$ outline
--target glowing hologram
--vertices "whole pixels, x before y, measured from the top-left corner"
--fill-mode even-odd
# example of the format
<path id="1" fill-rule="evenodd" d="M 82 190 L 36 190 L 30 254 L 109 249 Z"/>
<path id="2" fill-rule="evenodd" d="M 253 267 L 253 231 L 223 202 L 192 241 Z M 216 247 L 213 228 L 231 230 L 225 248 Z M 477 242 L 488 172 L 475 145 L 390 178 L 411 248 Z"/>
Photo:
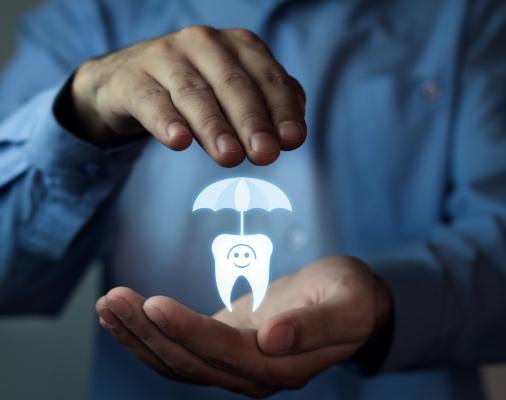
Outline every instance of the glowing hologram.
<path id="1" fill-rule="evenodd" d="M 222 180 L 212 184 L 205 188 L 198 196 L 193 205 L 193 211 L 204 208 L 208 208 L 215 211 L 227 208 L 245 212 L 256 208 L 271 211 L 278 208 L 292 211 L 291 203 L 283 192 L 276 186 L 266 181 L 258 179 L 241 177 Z"/>
<path id="2" fill-rule="evenodd" d="M 231 296 L 232 290 L 238 278 L 242 276 L 247 280 L 252 289 L 253 299 L 253 311 L 255 311 L 261 303 L 266 293 L 269 281 L 269 271 L 270 259 L 273 249 L 272 241 L 264 234 L 250 235 L 236 235 L 222 234 L 215 238 L 212 244 L 212 250 L 215 261 L 215 274 L 218 291 L 223 302 L 229 311 L 232 311 Z"/>
<path id="3" fill-rule="evenodd" d="M 240 212 L 240 235 L 222 234 L 215 238 L 212 244 L 212 251 L 215 261 L 215 274 L 218 291 L 223 302 L 229 311 L 232 311 L 231 298 L 231 293 L 237 279 L 242 276 L 248 281 L 252 289 L 253 299 L 253 311 L 255 311 L 262 302 L 268 288 L 270 260 L 273 250 L 273 245 L 270 239 L 263 234 L 249 235 L 244 235 L 244 213 L 253 209 L 262 209 L 269 211 L 276 209 L 284 209 L 292 212 L 291 203 L 283 192 L 276 186 L 266 181 L 258 179 L 241 177 L 221 180 L 206 187 L 197 197 L 193 206 L 193 211 L 201 209 L 209 209 L 216 211 L 229 208 Z"/>

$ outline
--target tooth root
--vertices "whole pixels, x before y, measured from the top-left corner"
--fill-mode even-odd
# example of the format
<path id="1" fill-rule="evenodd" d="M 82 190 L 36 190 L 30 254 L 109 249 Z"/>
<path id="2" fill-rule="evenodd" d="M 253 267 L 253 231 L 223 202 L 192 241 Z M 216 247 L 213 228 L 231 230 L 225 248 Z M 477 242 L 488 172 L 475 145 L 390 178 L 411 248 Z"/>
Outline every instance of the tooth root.
<path id="1" fill-rule="evenodd" d="M 239 276 L 231 271 L 227 271 L 227 269 L 221 268 L 216 268 L 216 280 L 218 291 L 223 302 L 229 311 L 232 311 L 231 296 L 233 287 L 238 277 Z"/>
<path id="2" fill-rule="evenodd" d="M 265 296 L 267 290 L 269 275 L 268 277 L 268 270 L 267 273 L 263 273 L 262 276 L 257 277 L 255 284 L 249 284 L 252 288 L 253 300 L 253 304 L 252 311 L 255 312 L 262 302 Z"/>

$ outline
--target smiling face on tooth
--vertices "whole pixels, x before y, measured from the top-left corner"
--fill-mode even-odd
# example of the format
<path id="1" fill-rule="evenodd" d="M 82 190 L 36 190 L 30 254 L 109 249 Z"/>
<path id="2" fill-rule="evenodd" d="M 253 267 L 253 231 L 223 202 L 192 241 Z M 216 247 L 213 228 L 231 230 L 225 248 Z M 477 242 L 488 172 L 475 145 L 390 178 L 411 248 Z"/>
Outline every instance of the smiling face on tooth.
<path id="1" fill-rule="evenodd" d="M 245 268 L 249 266 L 256 258 L 256 253 L 254 249 L 250 246 L 245 244 L 239 244 L 232 247 L 229 251 L 227 257 L 233 264 L 235 266 L 239 268 Z"/>
<path id="2" fill-rule="evenodd" d="M 221 298 L 228 310 L 232 311 L 231 296 L 232 290 L 238 278 L 242 276 L 247 280 L 252 290 L 253 298 L 253 311 L 255 311 L 262 301 L 266 293 L 269 280 L 269 269 L 270 259 L 273 249 L 271 240 L 266 236 L 261 234 L 249 235 L 238 235 L 222 234 L 215 238 L 212 245 L 212 251 L 215 262 L 215 271 L 217 287 Z"/>

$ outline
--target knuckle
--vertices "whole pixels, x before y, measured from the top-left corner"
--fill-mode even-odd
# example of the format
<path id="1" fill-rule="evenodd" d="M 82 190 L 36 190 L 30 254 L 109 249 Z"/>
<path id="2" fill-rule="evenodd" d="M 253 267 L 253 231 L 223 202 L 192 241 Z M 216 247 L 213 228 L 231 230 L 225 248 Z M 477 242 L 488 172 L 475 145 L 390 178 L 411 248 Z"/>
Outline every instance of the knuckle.
<path id="1" fill-rule="evenodd" d="M 78 68 L 74 76 L 74 80 L 73 84 L 75 88 L 78 92 L 89 92 L 96 95 L 96 94 L 99 89 L 103 84 L 105 72 L 97 73 L 95 67 L 98 61 L 96 60 L 88 60 L 81 64 Z"/>
<path id="2" fill-rule="evenodd" d="M 234 29 L 233 34 L 237 39 L 249 48 L 262 52 L 270 53 L 270 51 L 265 43 L 253 32 L 249 30 L 245 29 Z"/>
<path id="3" fill-rule="evenodd" d="M 212 90 L 209 84 L 195 73 L 187 71 L 182 71 L 171 74 L 171 78 L 176 84 L 176 90 L 177 95 L 176 97 L 180 100 L 189 97 L 199 96 L 208 93 Z"/>
<path id="4" fill-rule="evenodd" d="M 169 37 L 162 37 L 162 38 L 155 40 L 148 45 L 146 51 L 150 52 L 155 55 L 166 55 L 171 52 L 173 51 L 174 47 L 172 42 Z"/>
<path id="5" fill-rule="evenodd" d="M 213 40 L 217 34 L 217 30 L 209 26 L 205 25 L 189 25 L 180 30 L 180 34 L 184 37 L 190 40 Z"/>
<path id="6" fill-rule="evenodd" d="M 292 86 L 292 82 L 290 78 L 287 73 L 280 68 L 269 68 L 265 70 L 261 73 L 260 82 L 261 85 L 267 85 L 272 86 L 283 87 L 287 88 Z"/>
<path id="7" fill-rule="evenodd" d="M 260 42 L 261 42 L 257 35 L 253 32 L 250 30 L 242 28 L 238 29 L 235 29 L 234 32 L 237 37 L 244 42 L 248 44 L 256 44 Z"/>
<path id="8" fill-rule="evenodd" d="M 225 90 L 230 90 L 250 88 L 252 86 L 252 82 L 250 78 L 245 74 L 241 72 L 237 71 L 232 71 L 234 72 L 229 72 L 225 74 L 222 80 L 222 85 Z"/>
<path id="9" fill-rule="evenodd" d="M 244 128 L 260 122 L 264 125 L 269 123 L 268 119 L 267 118 L 263 113 L 254 111 L 250 111 L 243 114 L 240 119 L 240 126 Z"/>
<path id="10" fill-rule="evenodd" d="M 136 100 L 140 102 L 151 101 L 158 98 L 165 97 L 168 95 L 166 90 L 160 86 L 143 86 L 138 88 L 134 89 L 136 96 Z"/>
<path id="11" fill-rule="evenodd" d="M 201 118 L 201 123 L 203 128 L 207 130 L 221 130 L 224 121 L 223 120 L 221 116 L 217 114 L 210 114 Z"/>

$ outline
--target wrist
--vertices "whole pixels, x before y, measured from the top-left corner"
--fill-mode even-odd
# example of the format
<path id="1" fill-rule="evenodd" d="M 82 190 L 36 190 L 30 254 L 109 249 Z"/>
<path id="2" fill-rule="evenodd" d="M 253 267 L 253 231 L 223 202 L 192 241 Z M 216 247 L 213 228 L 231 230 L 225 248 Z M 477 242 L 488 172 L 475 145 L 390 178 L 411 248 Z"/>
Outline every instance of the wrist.
<path id="1" fill-rule="evenodd" d="M 63 87 L 57 97 L 54 104 L 53 111 L 56 119 L 65 129 L 86 142 L 105 148 L 111 147 L 123 144 L 128 141 L 128 138 L 123 137 L 110 129 L 102 120 L 96 111 L 91 107 L 86 99 L 86 87 L 90 85 L 85 75 L 82 71 L 88 69 L 87 64 L 83 64 L 68 80 Z"/>

